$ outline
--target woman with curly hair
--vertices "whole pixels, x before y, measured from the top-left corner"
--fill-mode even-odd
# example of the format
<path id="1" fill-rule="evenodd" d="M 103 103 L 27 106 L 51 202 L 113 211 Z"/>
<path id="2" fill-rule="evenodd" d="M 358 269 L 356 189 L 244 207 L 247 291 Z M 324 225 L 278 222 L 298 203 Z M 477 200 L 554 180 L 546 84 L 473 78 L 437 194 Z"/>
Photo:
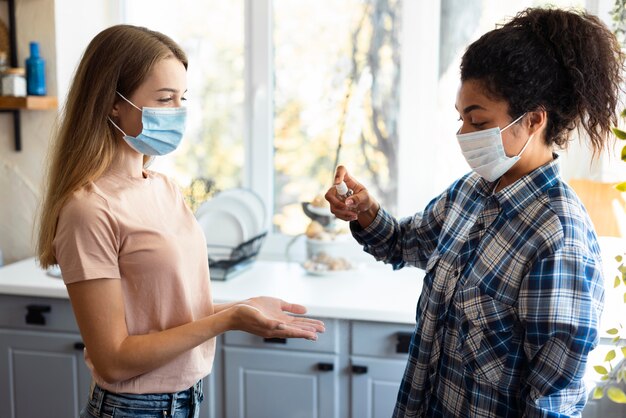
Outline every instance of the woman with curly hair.
<path id="1" fill-rule="evenodd" d="M 611 126 L 615 123 L 623 60 L 620 47 L 611 31 L 596 17 L 583 12 L 536 8 L 525 10 L 505 24 L 489 32 L 470 45 L 461 59 L 461 82 L 456 103 L 461 123 L 456 139 L 472 171 L 455 182 L 416 215 L 399 220 L 392 217 L 344 167 L 338 167 L 334 183 L 345 181 L 355 194 L 342 203 L 333 187 L 325 194 L 335 215 L 349 222 L 354 237 L 376 258 L 398 269 L 408 264 L 425 270 L 424 287 L 417 306 L 416 325 L 410 348 L 410 354 L 393 417 L 579 417 L 587 399 L 583 379 L 588 353 L 596 346 L 604 293 L 600 251 L 593 226 L 579 198 L 560 177 L 555 147 L 566 147 L 572 131 L 577 128 L 587 136 L 596 157 L 608 144 Z"/>

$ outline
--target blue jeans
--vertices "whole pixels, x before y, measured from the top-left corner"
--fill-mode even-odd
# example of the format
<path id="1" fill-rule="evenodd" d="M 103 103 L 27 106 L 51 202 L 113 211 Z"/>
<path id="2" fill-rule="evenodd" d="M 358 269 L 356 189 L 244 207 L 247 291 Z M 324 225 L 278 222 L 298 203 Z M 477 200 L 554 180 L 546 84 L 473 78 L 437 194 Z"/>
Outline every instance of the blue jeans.
<path id="1" fill-rule="evenodd" d="M 178 418 L 199 418 L 200 404 L 203 398 L 202 385 L 202 379 L 189 389 L 175 393 L 139 394 L 118 394 L 107 391 L 94 384 L 87 405 L 80 415 L 81 418 L 161 418 L 165 417 Z"/>

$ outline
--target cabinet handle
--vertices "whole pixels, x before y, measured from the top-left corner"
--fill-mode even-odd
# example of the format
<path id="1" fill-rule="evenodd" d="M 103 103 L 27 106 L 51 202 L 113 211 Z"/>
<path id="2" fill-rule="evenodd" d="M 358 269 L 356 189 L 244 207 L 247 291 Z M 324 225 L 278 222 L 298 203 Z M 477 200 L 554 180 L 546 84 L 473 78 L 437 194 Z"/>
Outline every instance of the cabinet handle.
<path id="1" fill-rule="evenodd" d="M 263 339 L 265 343 L 280 344 L 285 344 L 287 343 L 287 339 L 285 338 L 265 338 Z"/>
<path id="2" fill-rule="evenodd" d="M 334 365 L 333 363 L 329 363 L 321 362 L 317 364 L 317 369 L 320 371 L 325 371 L 323 372 L 329 371 L 333 371 L 334 369 Z"/>
<path id="3" fill-rule="evenodd" d="M 81 351 L 85 349 L 85 344 L 82 342 L 77 342 L 75 343 L 74 344 L 74 349 Z"/>
<path id="4" fill-rule="evenodd" d="M 46 325 L 46 317 L 42 314 L 51 312 L 51 307 L 48 305 L 42 305 L 32 304 L 26 306 L 27 312 L 25 318 L 26 324 L 37 325 Z"/>
<path id="5" fill-rule="evenodd" d="M 357 365 L 352 365 L 352 373 L 355 374 L 365 374 L 368 372 L 368 368 L 367 366 Z"/>
<path id="6" fill-rule="evenodd" d="M 408 353 L 409 351 L 410 344 L 412 337 L 413 334 L 410 332 L 397 332 L 396 337 L 397 337 L 396 352 L 397 353 Z"/>

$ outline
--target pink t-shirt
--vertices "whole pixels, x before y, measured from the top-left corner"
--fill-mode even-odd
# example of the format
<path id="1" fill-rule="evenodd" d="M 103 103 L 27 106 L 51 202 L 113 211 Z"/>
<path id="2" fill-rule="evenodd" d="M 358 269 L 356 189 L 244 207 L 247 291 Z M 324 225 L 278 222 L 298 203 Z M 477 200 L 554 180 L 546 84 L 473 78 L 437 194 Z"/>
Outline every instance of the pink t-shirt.
<path id="1" fill-rule="evenodd" d="M 156 172 L 144 171 L 145 178 L 133 178 L 110 170 L 89 187 L 75 192 L 61 212 L 54 244 L 55 254 L 66 284 L 93 279 L 106 279 L 121 280 L 128 333 L 132 335 L 146 334 L 172 328 L 213 314 L 206 244 L 204 235 L 192 213 L 186 205 L 178 188 L 166 177 Z M 215 339 L 211 339 L 156 369 L 123 382 L 108 384 L 98 374 L 90 360 L 88 346 L 85 351 L 85 359 L 97 384 L 108 390 L 119 393 L 170 393 L 186 389 L 211 372 L 215 349 Z"/>

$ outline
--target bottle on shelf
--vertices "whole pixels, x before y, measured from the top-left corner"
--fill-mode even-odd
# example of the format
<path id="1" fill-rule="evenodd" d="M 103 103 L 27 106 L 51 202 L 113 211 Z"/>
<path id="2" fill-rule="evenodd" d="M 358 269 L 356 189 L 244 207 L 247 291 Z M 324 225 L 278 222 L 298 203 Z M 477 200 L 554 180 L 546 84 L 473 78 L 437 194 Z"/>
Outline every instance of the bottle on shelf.
<path id="1" fill-rule="evenodd" d="M 46 96 L 45 66 L 45 60 L 40 55 L 39 42 L 30 42 L 30 57 L 26 59 L 26 69 L 27 91 L 28 95 L 41 96 Z"/>

